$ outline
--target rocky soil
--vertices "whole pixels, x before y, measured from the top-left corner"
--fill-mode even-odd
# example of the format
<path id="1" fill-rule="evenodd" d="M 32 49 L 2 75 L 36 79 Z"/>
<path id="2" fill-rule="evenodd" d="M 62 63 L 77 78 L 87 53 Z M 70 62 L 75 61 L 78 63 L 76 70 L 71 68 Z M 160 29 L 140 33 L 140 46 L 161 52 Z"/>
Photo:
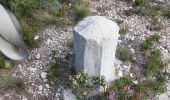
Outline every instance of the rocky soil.
<path id="1" fill-rule="evenodd" d="M 69 54 L 73 54 L 73 50 L 68 47 L 67 44 L 68 38 L 72 38 L 73 27 L 75 26 L 71 26 L 64 28 L 59 28 L 55 26 L 49 26 L 37 32 L 35 39 L 38 41 L 40 40 L 38 47 L 39 48 L 29 49 L 29 57 L 23 61 L 19 61 L 16 66 L 12 68 L 12 73 L 14 77 L 20 78 L 24 80 L 27 87 L 26 92 L 16 93 L 12 91 L 8 91 L 0 94 L 0 100 L 60 100 L 63 96 L 63 91 L 65 91 L 64 87 L 62 83 L 58 83 L 56 84 L 47 80 L 47 73 L 53 61 L 53 57 L 57 57 L 61 58 L 66 61 L 65 57 Z M 159 16 L 163 25 L 163 29 L 159 32 L 149 30 L 147 27 L 151 25 L 151 19 L 147 17 L 139 16 L 135 14 L 131 16 L 126 16 L 124 10 L 129 10 L 127 9 L 133 8 L 128 3 L 120 0 L 90 0 L 90 4 L 92 15 L 104 15 L 109 18 L 115 21 L 119 19 L 125 21 L 120 27 L 126 27 L 129 29 L 128 33 L 124 36 L 120 36 L 119 41 L 118 47 L 124 45 L 128 45 L 134 53 L 134 59 L 138 59 L 136 65 L 128 64 L 122 64 L 121 61 L 117 61 L 122 70 L 126 71 L 119 75 L 121 76 L 125 73 L 130 73 L 128 69 L 131 67 L 137 67 L 134 69 L 139 70 L 142 59 L 138 54 L 139 50 L 138 46 L 149 36 L 156 33 L 160 34 L 162 38 L 159 43 L 155 47 L 161 50 L 164 60 L 169 63 L 168 66 L 169 72 L 170 70 L 170 33 L 170 19 L 164 18 L 166 17 Z M 170 82 L 167 83 L 168 89 L 166 93 L 154 99 L 166 100 L 170 100 Z M 103 11 L 98 10 L 99 6 L 106 9 Z M 160 0 L 166 4 L 165 0 Z M 136 73 L 131 72 L 132 75 Z M 170 1 L 166 1 L 169 3 L 170 5 Z"/>

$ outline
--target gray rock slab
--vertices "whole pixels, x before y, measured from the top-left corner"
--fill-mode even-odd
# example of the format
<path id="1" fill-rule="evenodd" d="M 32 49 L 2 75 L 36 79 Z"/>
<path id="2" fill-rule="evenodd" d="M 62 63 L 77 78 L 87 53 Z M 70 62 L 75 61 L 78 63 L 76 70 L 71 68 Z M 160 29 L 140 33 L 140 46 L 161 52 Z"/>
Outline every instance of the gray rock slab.
<path id="1" fill-rule="evenodd" d="M 1 5 L 0 6 L 0 24 L 1 22 L 0 29 L 0 36 L 2 36 L 5 40 L 14 45 L 19 47 L 26 48 L 26 46 L 23 40 L 23 33 L 20 25 L 16 18 L 11 12 L 7 10 Z"/>
<path id="2" fill-rule="evenodd" d="M 21 60 L 27 57 L 28 54 L 24 52 L 18 52 L 16 48 L 12 45 L 6 41 L 0 36 L 0 50 L 4 55 L 13 60 Z"/>
<path id="3" fill-rule="evenodd" d="M 76 72 L 84 71 L 86 73 L 90 76 L 105 76 L 106 81 L 109 82 L 115 79 L 115 70 L 114 65 L 115 53 L 118 40 L 118 35 L 119 29 L 118 25 L 114 22 L 104 17 L 98 16 L 92 16 L 86 18 L 80 22 L 78 24 L 74 29 L 73 36 L 74 34 L 74 43 L 75 63 L 75 68 Z"/>
<path id="4" fill-rule="evenodd" d="M 75 95 L 71 92 L 72 91 L 68 89 L 64 89 L 63 92 L 63 100 L 77 100 Z"/>

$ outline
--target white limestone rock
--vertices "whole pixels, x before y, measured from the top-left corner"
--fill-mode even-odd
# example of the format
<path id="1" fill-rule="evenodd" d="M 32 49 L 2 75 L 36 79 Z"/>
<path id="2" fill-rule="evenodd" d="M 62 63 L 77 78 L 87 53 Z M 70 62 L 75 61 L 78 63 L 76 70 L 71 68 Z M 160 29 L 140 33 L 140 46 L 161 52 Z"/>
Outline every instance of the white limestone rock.
<path id="1" fill-rule="evenodd" d="M 63 92 L 63 100 L 77 100 L 75 95 L 71 92 L 72 91 L 68 89 L 64 89 Z"/>
<path id="2" fill-rule="evenodd" d="M 44 79 L 48 78 L 47 77 L 47 73 L 46 72 L 42 72 L 41 74 L 41 78 Z"/>
<path id="3" fill-rule="evenodd" d="M 98 76 L 100 75 L 105 76 L 106 81 L 109 82 L 116 78 L 115 77 L 114 73 L 115 75 L 114 61 L 116 48 L 118 40 L 118 35 L 119 29 L 118 25 L 114 22 L 104 17 L 98 16 L 92 16 L 86 18 L 80 22 L 78 24 L 74 29 L 74 42 L 75 62 L 75 68 L 76 72 L 84 71 L 86 73 L 90 76 Z"/>

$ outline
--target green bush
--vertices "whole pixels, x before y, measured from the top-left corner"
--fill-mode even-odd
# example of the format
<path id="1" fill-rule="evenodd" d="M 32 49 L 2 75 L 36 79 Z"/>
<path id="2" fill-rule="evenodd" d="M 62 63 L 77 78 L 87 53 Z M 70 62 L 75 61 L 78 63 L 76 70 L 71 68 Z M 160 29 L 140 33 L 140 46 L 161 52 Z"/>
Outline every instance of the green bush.
<path id="1" fill-rule="evenodd" d="M 118 24 L 119 25 L 123 24 L 125 22 L 122 20 L 117 19 L 116 21 Z"/>
<path id="2" fill-rule="evenodd" d="M 119 32 L 120 35 L 126 35 L 129 31 L 129 29 L 127 28 L 122 28 Z"/>
<path id="3" fill-rule="evenodd" d="M 89 8 L 85 5 L 79 5 L 75 7 L 75 13 L 76 17 L 75 20 L 78 21 L 82 20 L 84 17 L 88 16 L 90 12 Z"/>
<path id="4" fill-rule="evenodd" d="M 35 11 L 39 6 L 40 8 L 40 0 L 11 0 L 10 4 L 10 8 L 16 15 L 17 16 L 20 18 L 32 16 Z"/>
<path id="5" fill-rule="evenodd" d="M 82 72 L 80 72 L 75 75 L 70 77 L 69 87 L 77 97 L 78 100 L 80 99 L 82 100 L 86 99 L 86 96 L 94 90 L 98 88 L 99 87 L 103 87 L 105 90 L 106 84 L 104 76 L 95 76 L 89 77 L 86 73 Z"/>
<path id="6" fill-rule="evenodd" d="M 1 74 L 0 77 L 0 87 L 5 90 L 8 90 L 13 88 L 14 87 L 13 80 L 11 74 Z"/>
<path id="7" fill-rule="evenodd" d="M 134 4 L 138 6 L 145 6 L 148 2 L 148 0 L 135 0 L 135 3 Z"/>
<path id="8" fill-rule="evenodd" d="M 158 50 L 154 50 L 151 55 L 147 61 L 145 67 L 146 65 L 146 69 L 144 75 L 149 76 L 151 76 L 159 73 L 165 66 L 165 64 L 161 61 L 160 56 L 161 56 L 161 52 Z"/>
<path id="9" fill-rule="evenodd" d="M 132 78 L 130 76 L 126 76 L 124 77 L 123 77 L 114 81 L 113 82 L 111 86 L 112 89 L 116 94 L 118 100 L 127 100 L 127 98 L 129 94 L 128 92 L 129 92 L 127 89 L 127 87 L 131 86 L 133 83 Z"/>
<path id="10" fill-rule="evenodd" d="M 170 18 L 170 8 L 164 12 L 163 15 L 167 17 L 168 18 Z"/>
<path id="11" fill-rule="evenodd" d="M 35 34 L 35 33 L 39 28 L 41 24 L 38 20 L 37 20 L 29 24 L 26 24 L 28 23 L 23 24 L 24 38 L 24 41 L 27 45 L 31 47 L 35 47 L 36 45 L 34 38 Z"/>
<path id="12" fill-rule="evenodd" d="M 5 64 L 5 61 L 1 59 L 0 60 L 0 68 L 4 68 Z"/>
<path id="13" fill-rule="evenodd" d="M 133 57 L 133 56 L 130 50 L 127 46 L 123 46 L 125 47 L 121 47 L 118 52 L 118 55 L 121 60 L 126 61 L 131 61 Z"/>
<path id="14" fill-rule="evenodd" d="M 160 38 L 161 37 L 157 34 L 153 35 L 151 35 L 151 36 L 147 38 L 141 46 L 142 50 L 146 50 L 151 49 L 154 44 L 154 43 L 159 42 Z"/>
<path id="15" fill-rule="evenodd" d="M 6 8 L 10 9 L 10 5 L 11 7 L 10 2 L 13 0 L 0 0 L 0 4 L 1 4 Z"/>
<path id="16" fill-rule="evenodd" d="M 73 39 L 68 39 L 67 44 L 67 45 L 69 48 L 73 48 L 74 46 Z"/>
<path id="17" fill-rule="evenodd" d="M 14 79 L 11 74 L 5 73 L 1 73 L 0 76 L 0 88 L 4 91 L 13 90 L 17 92 L 19 92 L 24 91 L 26 87 L 24 83 L 25 82 L 20 79 Z"/>
<path id="18" fill-rule="evenodd" d="M 62 74 L 61 73 L 59 70 L 59 62 L 56 58 L 55 63 L 54 62 L 48 72 L 47 76 L 49 80 L 54 81 L 57 79 L 58 75 Z"/>

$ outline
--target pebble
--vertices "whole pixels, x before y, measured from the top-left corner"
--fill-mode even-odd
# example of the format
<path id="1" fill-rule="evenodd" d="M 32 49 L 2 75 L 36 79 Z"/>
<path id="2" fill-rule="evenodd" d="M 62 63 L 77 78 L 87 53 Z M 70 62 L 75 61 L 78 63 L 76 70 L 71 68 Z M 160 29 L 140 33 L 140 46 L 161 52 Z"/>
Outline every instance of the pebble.
<path id="1" fill-rule="evenodd" d="M 44 79 L 48 78 L 47 77 L 47 73 L 46 72 L 42 72 L 41 74 L 41 78 Z"/>
<path id="2" fill-rule="evenodd" d="M 36 59 L 40 59 L 41 58 L 40 54 L 37 54 L 36 57 Z"/>

